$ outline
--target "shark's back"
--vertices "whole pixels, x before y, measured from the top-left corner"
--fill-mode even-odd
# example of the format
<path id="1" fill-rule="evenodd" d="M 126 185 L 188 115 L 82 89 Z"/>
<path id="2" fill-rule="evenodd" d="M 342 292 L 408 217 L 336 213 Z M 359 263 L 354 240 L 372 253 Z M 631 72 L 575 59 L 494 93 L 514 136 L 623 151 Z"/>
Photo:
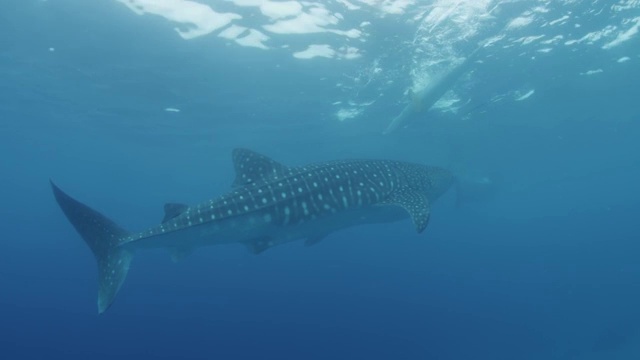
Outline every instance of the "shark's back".
<path id="1" fill-rule="evenodd" d="M 429 216 L 429 203 L 436 199 L 452 185 L 454 179 L 450 172 L 442 168 L 389 160 L 354 160 L 323 162 L 300 167 L 288 167 L 260 154 L 244 149 L 234 149 L 233 158 L 236 175 L 232 191 L 220 197 L 192 206 L 178 206 L 173 213 L 168 211 L 162 224 L 139 233 L 132 234 L 122 242 L 132 244 L 151 237 L 180 231 L 202 225 L 225 222 L 233 219 L 250 217 L 252 226 L 263 224 L 275 226 L 293 226 L 320 219 L 350 210 L 379 206 L 399 206 L 405 209 L 414 222 L 419 233 L 426 227 Z"/>
<path id="2" fill-rule="evenodd" d="M 296 225 L 351 209 L 368 207 L 383 204 L 392 204 L 398 200 L 393 194 L 413 192 L 425 194 L 433 200 L 441 194 L 432 191 L 441 183 L 446 188 L 450 187 L 452 177 L 447 171 L 439 168 L 388 160 L 359 160 L 324 162 L 301 167 L 287 167 L 257 153 L 244 149 L 235 149 L 233 158 L 236 170 L 236 178 L 233 191 L 217 199 L 206 202 L 193 207 L 173 220 L 173 224 L 178 228 L 210 221 L 217 221 L 249 214 L 259 214 L 274 225 L 281 226 Z M 444 175 L 439 177 L 433 176 L 440 173 Z"/>
<path id="3" fill-rule="evenodd" d="M 223 221 L 231 218 L 249 215 L 261 217 L 273 225 L 284 226 L 300 224 L 350 209 L 371 206 L 388 198 L 391 193 L 406 185 L 402 174 L 398 173 L 396 164 L 392 161 L 358 160 L 321 163 L 303 167 L 290 168 L 274 163 L 268 170 L 255 164 L 246 163 L 246 168 L 239 169 L 237 179 L 231 192 L 218 198 L 187 208 L 184 212 L 173 218 L 164 225 L 169 232 L 212 221 Z"/>

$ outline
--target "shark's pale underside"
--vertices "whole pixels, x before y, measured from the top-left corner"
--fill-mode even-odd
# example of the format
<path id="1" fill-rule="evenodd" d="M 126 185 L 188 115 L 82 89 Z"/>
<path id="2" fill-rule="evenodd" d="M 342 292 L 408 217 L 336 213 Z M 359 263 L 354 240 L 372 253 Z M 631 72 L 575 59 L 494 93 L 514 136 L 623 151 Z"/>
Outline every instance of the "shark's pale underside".
<path id="1" fill-rule="evenodd" d="M 111 305 L 126 277 L 134 251 L 143 248 L 167 248 L 176 258 L 187 254 L 197 247 L 229 243 L 240 243 L 256 254 L 280 244 L 304 238 L 307 245 L 315 244 L 334 231 L 360 224 L 390 222 L 410 217 L 417 231 L 422 232 L 427 225 L 430 214 L 430 204 L 450 188 L 454 181 L 453 175 L 444 168 L 387 160 L 356 160 L 327 162 L 300 167 L 288 167 L 260 154 L 244 149 L 234 149 L 233 158 L 236 175 L 232 190 L 223 196 L 192 206 L 177 204 L 166 204 L 163 222 L 140 232 L 125 231 L 105 216 L 76 200 L 51 183 L 56 200 L 66 216 L 90 248 L 97 260 L 99 277 L 98 311 L 102 313 Z"/>

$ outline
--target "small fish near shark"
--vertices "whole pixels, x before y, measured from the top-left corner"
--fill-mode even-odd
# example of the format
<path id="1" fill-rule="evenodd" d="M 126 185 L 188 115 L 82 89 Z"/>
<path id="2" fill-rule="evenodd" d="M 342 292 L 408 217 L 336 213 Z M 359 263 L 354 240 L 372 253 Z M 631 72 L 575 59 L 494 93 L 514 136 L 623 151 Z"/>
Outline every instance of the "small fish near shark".
<path id="1" fill-rule="evenodd" d="M 139 232 L 128 232 L 103 215 L 71 197 L 51 181 L 55 198 L 63 212 L 92 251 L 98 265 L 99 286 L 97 303 L 99 313 L 106 311 L 113 302 L 126 277 L 135 251 L 146 248 L 166 248 L 176 257 L 181 257 L 199 247 L 220 244 L 237 243 L 245 245 L 251 252 L 257 254 L 283 243 L 304 239 L 306 245 L 316 244 L 330 233 L 356 225 L 391 222 L 410 218 L 418 234 L 426 228 L 430 215 L 430 205 L 455 183 L 453 173 L 443 168 L 390 160 L 349 160 L 318 163 L 300 167 L 289 167 L 248 149 L 234 149 L 232 155 L 236 176 L 231 192 L 196 205 L 165 204 L 165 216 L 161 223 Z"/>

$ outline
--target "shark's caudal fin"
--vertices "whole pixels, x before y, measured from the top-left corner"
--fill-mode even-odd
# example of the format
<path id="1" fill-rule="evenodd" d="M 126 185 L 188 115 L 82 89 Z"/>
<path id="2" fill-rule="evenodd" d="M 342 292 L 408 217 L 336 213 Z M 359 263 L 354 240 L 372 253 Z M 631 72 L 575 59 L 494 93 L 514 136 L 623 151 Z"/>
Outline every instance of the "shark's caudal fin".
<path id="1" fill-rule="evenodd" d="M 99 281 L 98 310 L 101 314 L 111 305 L 126 277 L 132 257 L 131 253 L 118 245 L 129 234 L 113 222 L 98 212 L 72 198 L 51 182 L 52 189 L 58 204 L 68 219 L 87 244 L 95 256 L 98 266 Z"/>

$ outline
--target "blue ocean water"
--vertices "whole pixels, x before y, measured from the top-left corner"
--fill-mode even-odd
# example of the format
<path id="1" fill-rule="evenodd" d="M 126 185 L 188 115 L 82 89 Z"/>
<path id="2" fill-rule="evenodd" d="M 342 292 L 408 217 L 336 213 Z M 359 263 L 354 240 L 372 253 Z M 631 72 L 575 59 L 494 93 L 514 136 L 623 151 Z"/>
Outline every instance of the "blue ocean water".
<path id="1" fill-rule="evenodd" d="M 640 357 L 640 272 L 637 216 L 640 212 L 640 89 L 640 3 L 636 0 L 602 1 L 559 0 L 555 1 L 347 0 L 318 2 L 253 0 L 104 0 L 4 0 L 0 5 L 0 197 L 0 356 L 4 359 L 170 359 L 636 359 Z M 471 183 L 490 179 L 491 190 L 458 206 L 455 188 L 433 205 L 430 223 L 424 234 L 416 234 L 410 221 L 355 227 L 334 233 L 312 248 L 295 241 L 253 256 L 240 244 L 202 248 L 176 264 L 162 250 L 138 251 L 114 305 L 104 314 L 96 313 L 97 273 L 93 255 L 59 209 L 51 193 L 49 179 L 127 229 L 140 230 L 160 222 L 165 202 L 197 203 L 227 192 L 234 177 L 230 153 L 236 147 L 250 148 L 291 166 L 332 159 L 381 158 L 444 166 Z M 452 82 L 438 103 L 424 109 L 415 95 L 479 48 L 470 70 Z M 417 117 L 389 135 L 381 133 L 405 106 L 415 106 Z"/>

